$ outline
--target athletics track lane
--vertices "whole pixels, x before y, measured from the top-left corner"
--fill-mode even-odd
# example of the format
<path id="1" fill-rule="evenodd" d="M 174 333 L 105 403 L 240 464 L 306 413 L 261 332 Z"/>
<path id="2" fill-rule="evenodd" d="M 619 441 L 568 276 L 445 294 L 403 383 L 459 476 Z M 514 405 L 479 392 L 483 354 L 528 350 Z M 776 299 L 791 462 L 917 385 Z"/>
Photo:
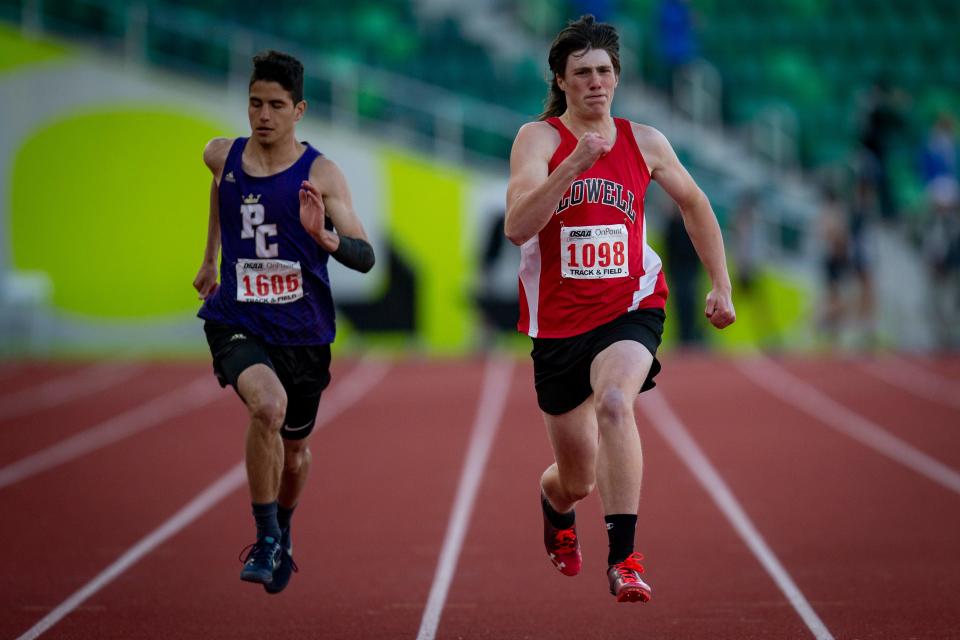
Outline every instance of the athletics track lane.
<path id="1" fill-rule="evenodd" d="M 67 617 L 51 631 L 51 637 L 98 637 L 229 638 L 252 637 L 396 638 L 413 637 L 427 596 L 473 418 L 481 371 L 479 363 L 408 362 L 396 365 L 373 393 L 318 431 L 313 440 L 314 468 L 294 524 L 295 555 L 302 569 L 282 596 L 267 596 L 260 586 L 240 582 L 237 552 L 250 541 L 252 529 L 245 485 L 90 599 L 82 609 Z M 215 467 L 217 475 L 239 457 L 240 435 L 202 445 L 206 448 L 233 448 Z M 210 483 L 194 479 L 194 493 Z M 144 519 L 155 527 L 162 517 Z"/>
<path id="2" fill-rule="evenodd" d="M 955 470 L 960 470 L 960 409 L 935 400 L 923 397 L 870 375 L 856 361 L 846 360 L 827 362 L 807 359 L 792 359 L 783 365 L 793 375 L 802 379 L 832 399 Z M 956 392 L 960 396 L 960 384 Z"/>
<path id="3" fill-rule="evenodd" d="M 958 393 L 960 393 L 960 354 L 953 355 L 945 354 L 937 354 L 939 355 L 913 356 L 907 359 L 917 365 L 922 367 L 927 370 L 940 376 L 946 380 L 952 382 L 958 389 Z"/>
<path id="4" fill-rule="evenodd" d="M 3 362 L 0 366 L 0 400 L 15 393 L 45 384 L 60 378 L 69 378 L 91 365 L 87 361 L 57 361 L 51 362 L 31 360 Z"/>
<path id="5" fill-rule="evenodd" d="M 305 568 L 284 595 L 272 598 L 238 580 L 234 551 L 247 542 L 250 527 L 245 486 L 134 566 L 42 637 L 260 637 L 271 630 L 333 638 L 414 637 L 429 589 L 475 409 L 481 366 L 411 363 L 391 372 L 376 394 L 317 433 L 314 446 L 318 462 L 307 490 L 310 510 L 297 513 L 297 558 Z M 668 357 L 662 390 L 836 637 L 956 637 L 958 604 L 956 496 L 767 395 L 726 364 Z M 535 480 L 551 458 L 526 364 L 516 371 L 507 416 L 500 428 L 441 624 L 439 637 L 503 637 L 504 630 L 534 637 L 631 637 L 644 630 L 646 637 L 809 637 L 798 618 L 687 471 L 648 425 L 641 424 L 647 458 L 639 541 L 647 555 L 655 599 L 648 605 L 616 605 L 605 592 L 602 560 L 606 545 L 595 495 L 579 510 L 587 556 L 583 574 L 573 580 L 557 573 L 543 556 Z M 0 492 L 6 513 L 26 514 L 22 536 L 5 544 L 9 566 L 0 581 L 6 604 L 0 618 L 0 637 L 16 636 L 173 513 L 240 458 L 243 409 L 231 398 Z M 377 510 L 379 527 L 363 526 Z M 408 425 L 402 415 L 422 418 Z"/>
<path id="6" fill-rule="evenodd" d="M 718 468 L 820 617 L 837 638 L 957 638 L 960 627 L 960 496 L 850 438 L 818 423 L 809 415 L 766 394 L 729 363 L 693 360 L 674 363 L 675 374 L 663 388 L 678 414 Z M 805 375 L 825 380 L 829 369 L 837 369 L 841 378 L 866 377 L 853 366 L 840 362 L 797 364 Z M 865 401 L 881 402 L 891 392 L 880 382 L 858 389 Z M 923 430 L 923 418 L 931 403 L 911 399 L 919 433 Z M 960 430 L 955 430 L 951 448 L 960 444 Z"/>
<path id="7" fill-rule="evenodd" d="M 0 590 L 7 602 L 0 618 L 0 638 L 22 632 L 188 501 L 242 456 L 245 412 L 230 390 L 220 390 L 211 374 L 208 381 L 217 399 L 205 406 L 1 489 L 0 500 L 6 513 L 17 514 L 18 527 L 4 527 L 5 568 L 0 577 Z M 174 387 L 204 374 L 207 366 L 162 364 L 150 367 L 150 371 L 99 399 L 107 417 L 123 411 L 131 400 L 153 397 L 164 386 Z M 77 413 L 77 406 L 67 405 L 29 417 L 29 423 L 38 431 L 59 429 Z M 29 430 L 16 430 L 21 438 L 32 438 Z"/>
<path id="8" fill-rule="evenodd" d="M 549 563 L 542 545 L 542 522 L 538 501 L 538 478 L 553 458 L 532 388 L 532 369 L 526 361 L 515 373 L 513 388 L 486 472 L 455 577 L 440 624 L 438 638 L 548 638 L 552 640 L 679 637 L 717 639 L 759 637 L 779 638 L 810 637 L 804 624 L 689 471 L 651 427 L 641 424 L 646 460 L 645 478 L 638 528 L 638 549 L 647 555 L 646 565 L 654 596 L 649 604 L 618 604 L 608 592 L 605 572 L 607 543 L 598 496 L 594 493 L 578 507 L 578 526 L 584 550 L 584 565 L 579 577 L 564 577 Z M 670 364 L 665 379 L 679 385 L 684 378 L 684 367 Z"/>
<path id="9" fill-rule="evenodd" d="M 185 415 L 0 490 L 4 512 L 17 515 L 15 528 L 8 523 L 4 528 L 4 570 L 0 579 L 0 592 L 7 593 L 0 635 L 11 637 L 9 632 L 21 633 L 77 589 L 214 479 L 239 456 L 242 450 L 236 441 L 224 447 L 222 438 L 225 431 L 241 432 L 226 423 L 243 419 L 243 410 L 220 401 Z"/>
<path id="10" fill-rule="evenodd" d="M 60 405 L 44 408 L 11 418 L 0 418 L 0 466 L 4 466 L 51 446 L 68 437 L 93 427 L 203 376 L 208 370 L 195 364 L 170 363 L 170 364 L 148 366 L 117 382 L 115 386 L 73 399 Z M 27 395 L 28 401 L 32 389 L 38 385 L 29 385 L 22 393 Z M 209 377 L 213 387 L 218 386 L 211 373 Z"/>

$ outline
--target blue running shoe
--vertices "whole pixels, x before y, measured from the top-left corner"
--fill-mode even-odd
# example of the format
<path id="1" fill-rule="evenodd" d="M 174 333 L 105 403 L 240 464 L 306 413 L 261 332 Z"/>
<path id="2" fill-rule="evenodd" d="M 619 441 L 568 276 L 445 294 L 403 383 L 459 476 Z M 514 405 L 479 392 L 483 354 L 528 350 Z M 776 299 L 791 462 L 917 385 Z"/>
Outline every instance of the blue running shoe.
<path id="1" fill-rule="evenodd" d="M 268 593 L 273 594 L 279 593 L 285 589 L 289 582 L 293 572 L 298 572 L 298 567 L 294 561 L 292 555 L 292 544 L 290 526 L 282 530 L 281 541 L 282 553 L 279 565 L 274 572 L 272 581 L 269 583 L 264 583 L 264 588 Z"/>
<path id="2" fill-rule="evenodd" d="M 242 550 L 240 555 L 249 548 L 250 550 L 245 559 L 242 560 L 244 564 L 240 577 L 244 581 L 268 584 L 273 580 L 274 573 L 280 563 L 283 550 L 279 543 L 272 536 L 267 536 Z"/>

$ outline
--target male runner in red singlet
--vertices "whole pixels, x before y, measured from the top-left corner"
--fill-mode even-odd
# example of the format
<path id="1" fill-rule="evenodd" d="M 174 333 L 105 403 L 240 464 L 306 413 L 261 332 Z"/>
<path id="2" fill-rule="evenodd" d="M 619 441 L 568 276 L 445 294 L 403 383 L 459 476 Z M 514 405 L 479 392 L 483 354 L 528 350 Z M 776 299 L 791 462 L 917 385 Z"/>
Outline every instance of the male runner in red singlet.
<path id="1" fill-rule="evenodd" d="M 539 120 L 521 127 L 512 150 L 504 233 L 521 248 L 519 330 L 532 336 L 536 391 L 556 460 L 543 474 L 540 483 L 546 548 L 552 562 L 566 575 L 577 575 L 582 562 L 575 526 L 574 505 L 598 486 L 609 536 L 608 577 L 610 591 L 620 601 L 649 601 L 652 589 L 641 578 L 640 554 L 633 551 L 642 473 L 642 453 L 632 403 L 639 392 L 652 388 L 661 364 L 654 357 L 662 335 L 667 289 L 659 258 L 647 244 L 643 204 L 648 181 L 655 179 L 681 210 L 687 230 L 713 284 L 706 300 L 705 314 L 716 328 L 724 328 L 736 320 L 720 228 L 707 198 L 680 163 L 670 144 L 657 129 L 611 116 L 611 104 L 620 75 L 619 38 L 614 28 L 587 15 L 560 31 L 550 50 L 549 63 L 553 76 L 546 110 Z"/>

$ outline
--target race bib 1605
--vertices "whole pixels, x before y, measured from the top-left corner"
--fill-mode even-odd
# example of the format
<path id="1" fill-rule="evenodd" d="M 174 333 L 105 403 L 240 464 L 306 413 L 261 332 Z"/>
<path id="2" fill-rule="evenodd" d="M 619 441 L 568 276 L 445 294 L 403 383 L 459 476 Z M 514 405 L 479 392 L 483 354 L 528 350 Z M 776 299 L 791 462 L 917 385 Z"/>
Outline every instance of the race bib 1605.
<path id="1" fill-rule="evenodd" d="M 256 302 L 274 304 L 282 304 L 292 302 L 303 297 L 302 274 L 299 262 L 295 262 L 275 259 L 239 259 L 236 265 L 237 285 L 237 300 L 243 302 Z"/>

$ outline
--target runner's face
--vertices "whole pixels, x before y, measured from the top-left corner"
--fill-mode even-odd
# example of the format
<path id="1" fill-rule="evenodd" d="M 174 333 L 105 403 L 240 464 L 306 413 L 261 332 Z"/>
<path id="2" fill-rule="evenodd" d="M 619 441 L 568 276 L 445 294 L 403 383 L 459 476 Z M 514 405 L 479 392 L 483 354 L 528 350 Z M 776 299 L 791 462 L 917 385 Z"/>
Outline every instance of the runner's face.
<path id="1" fill-rule="evenodd" d="M 290 93 L 277 82 L 258 80 L 252 84 L 249 91 L 248 114 L 252 134 L 260 144 L 270 145 L 293 135 L 294 124 L 301 118 L 305 108 L 305 102 L 301 101 L 294 106 Z"/>
<path id="2" fill-rule="evenodd" d="M 572 53 L 568 58 L 564 75 L 557 78 L 558 85 L 565 93 L 568 108 L 586 115 L 609 115 L 618 78 L 608 53 L 602 49 L 591 49 Z"/>

